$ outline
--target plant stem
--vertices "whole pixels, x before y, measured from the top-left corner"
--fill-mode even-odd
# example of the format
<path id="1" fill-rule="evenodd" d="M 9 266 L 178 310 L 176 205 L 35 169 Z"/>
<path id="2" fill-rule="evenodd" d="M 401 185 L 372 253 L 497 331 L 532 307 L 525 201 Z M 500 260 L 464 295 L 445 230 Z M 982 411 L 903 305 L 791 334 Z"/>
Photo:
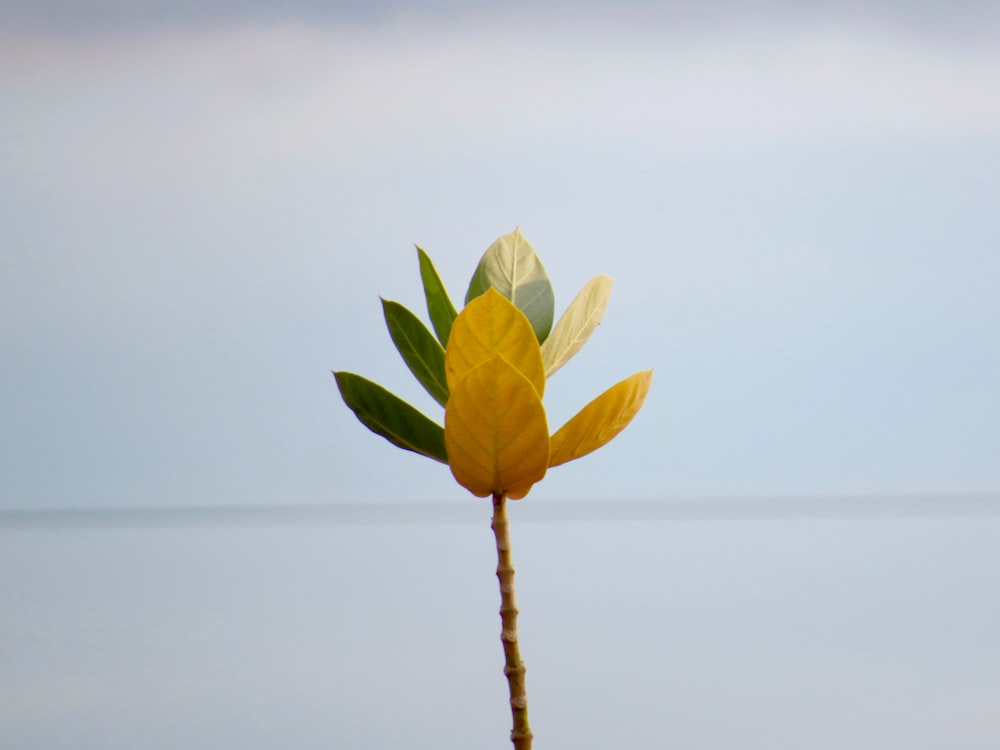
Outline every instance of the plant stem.
<path id="1" fill-rule="evenodd" d="M 505 658 L 504 672 L 508 680 L 513 724 L 511 739 L 515 750 L 531 750 L 533 736 L 528 721 L 525 679 L 526 668 L 520 656 L 517 632 L 517 621 L 518 611 L 515 600 L 514 575 L 515 571 L 511 561 L 510 541 L 506 508 L 506 496 L 501 493 L 493 493 L 493 517 L 491 526 L 495 536 L 498 556 L 497 575 L 499 582 L 501 597 L 500 613 L 502 625 L 501 637 Z"/>

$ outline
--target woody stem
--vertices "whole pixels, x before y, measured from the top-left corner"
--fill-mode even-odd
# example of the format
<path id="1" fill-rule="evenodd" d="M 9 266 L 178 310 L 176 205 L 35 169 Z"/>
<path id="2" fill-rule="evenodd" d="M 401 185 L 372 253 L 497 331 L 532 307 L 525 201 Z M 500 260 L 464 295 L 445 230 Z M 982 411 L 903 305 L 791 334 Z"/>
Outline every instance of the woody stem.
<path id="1" fill-rule="evenodd" d="M 499 581 L 501 597 L 500 613 L 502 625 L 501 637 L 505 659 L 504 673 L 508 681 L 513 724 L 511 739 L 515 750 L 531 750 L 533 736 L 528 721 L 525 675 L 526 669 L 520 656 L 517 632 L 517 621 L 518 611 L 515 600 L 514 577 L 515 572 L 511 560 L 510 540 L 506 510 L 506 495 L 494 492 L 492 528 L 496 539 L 498 562 L 496 573 Z"/>

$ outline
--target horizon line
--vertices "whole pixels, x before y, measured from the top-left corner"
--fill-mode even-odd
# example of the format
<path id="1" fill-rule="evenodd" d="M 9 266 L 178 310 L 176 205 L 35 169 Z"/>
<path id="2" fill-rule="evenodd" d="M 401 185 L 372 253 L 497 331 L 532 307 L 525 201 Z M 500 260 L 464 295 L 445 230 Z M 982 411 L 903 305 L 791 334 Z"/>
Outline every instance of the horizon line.
<path id="1" fill-rule="evenodd" d="M 757 496 L 719 495 L 677 495 L 660 498 L 598 499 L 547 499 L 543 502 L 512 501 L 521 522 L 654 521 L 738 521 L 852 519 L 991 516 L 1000 517 L 1000 492 L 967 493 L 872 493 Z M 232 526 L 383 525 L 489 522 L 489 502 L 478 498 L 474 500 L 332 502 L 320 504 L 216 505 L 172 505 L 72 508 L 0 509 L 0 529 L 145 528 Z"/>

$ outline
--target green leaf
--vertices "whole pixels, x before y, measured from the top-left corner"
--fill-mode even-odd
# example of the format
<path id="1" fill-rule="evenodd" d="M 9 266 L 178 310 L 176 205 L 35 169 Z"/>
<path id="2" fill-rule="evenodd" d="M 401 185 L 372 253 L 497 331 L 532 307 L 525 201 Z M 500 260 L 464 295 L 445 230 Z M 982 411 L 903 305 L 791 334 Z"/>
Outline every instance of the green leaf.
<path id="1" fill-rule="evenodd" d="M 579 351 L 599 324 L 607 307 L 613 281 L 610 276 L 602 274 L 591 279 L 582 289 L 560 318 L 552 332 L 541 347 L 547 377 L 551 376 Z"/>
<path id="2" fill-rule="evenodd" d="M 333 371 L 344 402 L 367 428 L 401 448 L 422 454 L 443 463 L 447 463 L 447 453 L 445 448 L 443 427 L 435 423 L 412 406 L 382 387 L 356 374 L 342 371 Z"/>
<path id="3" fill-rule="evenodd" d="M 544 342 L 551 330 L 554 317 L 554 294 L 551 283 L 539 257 L 520 231 L 516 230 L 497 239 L 485 252 L 472 278 L 466 297 L 466 304 L 492 287 L 509 300 L 529 318 L 539 344 Z"/>
<path id="4" fill-rule="evenodd" d="M 382 299 L 384 317 L 394 344 L 412 373 L 432 397 L 443 407 L 446 403 L 450 394 L 445 373 L 445 351 L 431 333 L 415 315 L 399 303 Z"/>
<path id="5" fill-rule="evenodd" d="M 452 324 L 457 316 L 457 312 L 431 260 L 422 248 L 417 246 L 422 281 L 424 289 L 429 316 L 436 334 L 442 346 L 446 346 L 448 341 Z"/>

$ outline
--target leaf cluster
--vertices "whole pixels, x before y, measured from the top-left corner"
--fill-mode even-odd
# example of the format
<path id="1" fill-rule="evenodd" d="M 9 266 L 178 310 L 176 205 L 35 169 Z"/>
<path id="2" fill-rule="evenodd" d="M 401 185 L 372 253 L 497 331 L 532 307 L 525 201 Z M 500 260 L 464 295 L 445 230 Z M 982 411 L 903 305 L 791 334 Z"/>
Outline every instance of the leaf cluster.
<path id="1" fill-rule="evenodd" d="M 610 441 L 627 426 L 643 404 L 653 371 L 638 372 L 599 395 L 550 437 L 542 399 L 547 379 L 577 353 L 600 323 L 610 296 L 612 278 L 602 274 L 590 280 L 572 301 L 553 328 L 555 299 L 552 285 L 537 253 L 518 229 L 497 239 L 484 253 L 472 277 L 461 313 L 456 309 L 428 254 L 417 246 L 421 279 L 433 334 L 415 314 L 397 302 L 382 300 L 383 312 L 392 341 L 415 378 L 445 411 L 443 426 L 377 384 L 351 372 L 334 371 L 343 400 L 366 427 L 398 446 L 449 465 L 456 480 L 478 497 L 501 493 L 515 499 L 524 496 L 549 468 L 582 457 Z"/>

